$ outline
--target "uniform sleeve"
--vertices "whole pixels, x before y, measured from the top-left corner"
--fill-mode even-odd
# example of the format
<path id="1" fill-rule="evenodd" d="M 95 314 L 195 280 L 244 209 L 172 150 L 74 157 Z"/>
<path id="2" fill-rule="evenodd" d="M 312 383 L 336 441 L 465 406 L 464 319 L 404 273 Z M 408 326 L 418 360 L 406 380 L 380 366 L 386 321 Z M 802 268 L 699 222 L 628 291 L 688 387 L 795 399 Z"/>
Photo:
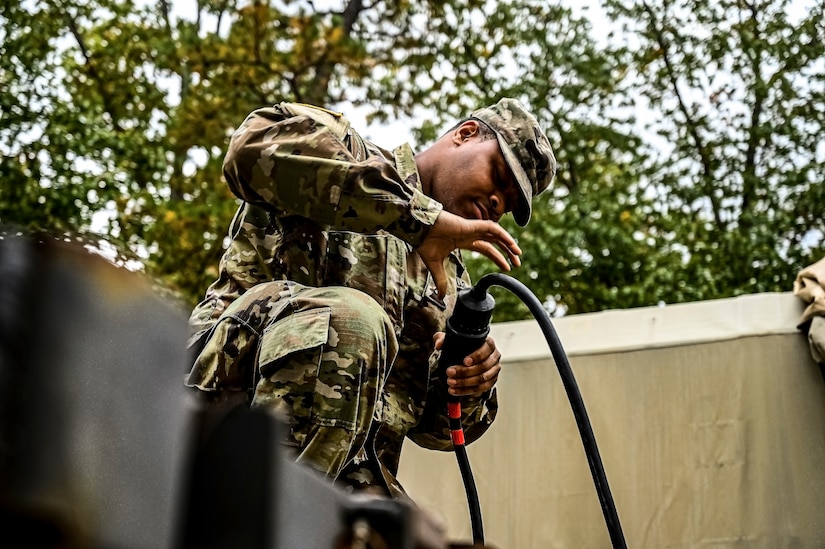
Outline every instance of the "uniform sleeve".
<path id="1" fill-rule="evenodd" d="M 430 449 L 445 451 L 453 451 L 449 419 L 447 412 L 447 396 L 446 385 L 436 380 L 429 388 L 427 401 L 421 421 L 407 433 L 408 438 L 420 446 Z M 497 392 L 494 388 L 478 397 L 461 397 L 462 411 L 461 422 L 465 437 L 466 444 L 470 444 L 482 436 L 492 424 L 496 416 L 498 408 Z"/>
<path id="2" fill-rule="evenodd" d="M 243 200 L 286 215 L 301 215 L 327 228 L 370 234 L 384 230 L 417 247 L 442 209 L 441 204 L 425 195 L 413 185 L 403 180 L 391 162 L 379 155 L 357 162 L 335 131 L 320 120 L 304 114 L 295 116 L 278 107 L 257 110 L 250 115 L 232 137 L 224 163 L 224 175 L 232 191 Z"/>

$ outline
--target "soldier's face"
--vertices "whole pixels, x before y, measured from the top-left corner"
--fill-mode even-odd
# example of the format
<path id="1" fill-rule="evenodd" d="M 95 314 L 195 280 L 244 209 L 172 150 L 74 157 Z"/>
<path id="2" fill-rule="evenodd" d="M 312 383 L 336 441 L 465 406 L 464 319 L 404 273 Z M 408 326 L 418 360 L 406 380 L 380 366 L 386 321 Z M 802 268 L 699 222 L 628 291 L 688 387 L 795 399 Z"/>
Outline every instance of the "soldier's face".
<path id="1" fill-rule="evenodd" d="M 432 188 L 433 197 L 441 203 L 447 211 L 471 219 L 487 219 L 498 221 L 504 214 L 513 210 L 517 203 L 518 197 L 517 185 L 511 171 L 505 161 L 495 137 L 482 140 L 476 132 L 458 132 L 451 148 L 441 159 L 442 163 L 436 173 Z"/>

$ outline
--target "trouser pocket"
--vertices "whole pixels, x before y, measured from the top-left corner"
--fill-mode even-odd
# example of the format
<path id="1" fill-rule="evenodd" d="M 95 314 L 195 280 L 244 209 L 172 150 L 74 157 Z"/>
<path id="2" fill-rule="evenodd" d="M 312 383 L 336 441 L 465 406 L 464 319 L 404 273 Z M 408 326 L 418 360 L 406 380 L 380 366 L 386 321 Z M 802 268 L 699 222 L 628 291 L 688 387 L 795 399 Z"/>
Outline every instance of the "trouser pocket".
<path id="1" fill-rule="evenodd" d="M 303 437 L 312 424 L 342 428 L 348 431 L 355 429 L 358 412 L 362 362 L 340 354 L 335 348 L 330 346 L 330 338 L 335 338 L 334 331 L 330 331 L 332 313 L 329 307 L 321 307 L 295 313 L 274 323 L 265 330 L 262 337 L 258 362 L 261 379 L 256 388 L 253 406 L 268 406 L 281 412 L 292 425 L 293 443 L 297 445 L 303 444 Z"/>

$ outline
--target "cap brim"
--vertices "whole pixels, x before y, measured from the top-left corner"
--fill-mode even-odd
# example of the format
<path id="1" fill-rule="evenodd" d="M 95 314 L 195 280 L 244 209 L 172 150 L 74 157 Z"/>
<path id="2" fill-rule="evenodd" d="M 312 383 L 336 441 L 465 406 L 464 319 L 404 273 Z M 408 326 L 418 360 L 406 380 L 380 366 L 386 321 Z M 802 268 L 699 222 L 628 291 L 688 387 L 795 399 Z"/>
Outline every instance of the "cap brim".
<path id="1" fill-rule="evenodd" d="M 520 200 L 513 213 L 516 223 L 522 227 L 526 226 L 529 221 L 531 216 L 532 186 L 530 181 L 525 171 L 505 140 L 497 131 L 496 133 L 497 139 L 504 158 L 512 173 L 518 185 Z"/>

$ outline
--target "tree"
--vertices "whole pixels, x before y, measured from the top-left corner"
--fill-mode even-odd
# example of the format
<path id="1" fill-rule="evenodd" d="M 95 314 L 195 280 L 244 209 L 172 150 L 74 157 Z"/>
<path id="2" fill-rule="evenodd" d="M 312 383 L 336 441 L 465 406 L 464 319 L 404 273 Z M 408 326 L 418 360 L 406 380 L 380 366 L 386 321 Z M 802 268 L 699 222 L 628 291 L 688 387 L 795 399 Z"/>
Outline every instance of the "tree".
<path id="1" fill-rule="evenodd" d="M 554 36 L 563 36 L 570 12 L 535 1 L 503 2 L 495 7 L 476 0 L 441 2 L 342 2 L 338 9 L 316 10 L 311 2 L 199 2 L 196 15 L 176 19 L 165 0 L 139 6 L 127 0 L 51 0 L 29 5 L 4 7 L 0 15 L 7 23 L 4 39 L 3 110 L 16 116 L 5 121 L 1 144 L 4 174 L 13 192 L 0 199 L 0 220 L 30 228 L 89 233 L 94 220 L 107 219 L 103 237 L 140 259 L 147 270 L 195 301 L 213 278 L 224 241 L 223 231 L 237 204 L 221 181 L 221 161 L 229 133 L 251 109 L 284 99 L 323 104 L 372 104 L 377 120 L 425 109 L 434 115 L 417 133 L 423 143 L 433 139 L 439 126 L 505 94 L 515 94 L 549 113 L 547 87 L 532 90 L 524 83 L 515 85 L 525 73 L 540 83 L 543 73 L 521 63 L 537 64 L 554 45 Z M 560 63 L 573 59 L 558 55 Z"/>
<path id="2" fill-rule="evenodd" d="M 631 76 L 635 96 L 653 111 L 646 127 L 659 138 L 662 156 L 646 178 L 656 197 L 656 214 L 667 223 L 669 247 L 685 256 L 678 270 L 673 272 L 669 301 L 699 300 L 768 291 L 788 291 L 798 270 L 822 257 L 825 222 L 822 181 L 825 174 L 823 150 L 820 141 L 825 120 L 825 62 L 825 28 L 821 1 L 793 19 L 789 0 L 726 0 L 710 3 L 688 0 L 679 2 L 640 0 L 630 2 L 605 0 L 610 15 L 623 25 L 622 39 L 635 44 Z"/>
<path id="3" fill-rule="evenodd" d="M 221 162 L 231 130 L 254 108 L 283 100 L 369 108 L 375 122 L 404 117 L 423 120 L 414 133 L 418 150 L 471 110 L 506 95 L 518 98 L 536 112 L 556 149 L 559 169 L 554 188 L 535 203 L 533 223 L 522 231 L 506 220 L 525 252 L 523 267 L 512 272 L 560 314 L 720 297 L 749 291 L 786 290 L 795 271 L 822 251 L 822 150 L 816 139 L 822 128 L 822 5 L 794 24 L 785 13 L 786 1 L 700 3 L 684 0 L 678 9 L 669 2 L 603 0 L 609 15 L 625 27 L 610 40 L 596 40 L 588 19 L 541 0 L 341 1 L 321 10 L 311 1 L 199 0 L 195 11 L 179 17 L 168 0 L 42 0 L 1 6 L 0 96 L 1 222 L 28 229 L 99 236 L 194 303 L 213 279 L 225 242 L 224 231 L 238 203 L 221 180 Z M 524 318 L 527 310 L 508 295 L 500 295 L 495 320 Z M 661 137 L 653 142 L 634 120 L 641 104 L 653 113 L 648 129 Z M 485 258 L 469 258 L 476 279 L 493 266 Z"/>
<path id="4" fill-rule="evenodd" d="M 821 142 L 825 72 L 823 6 L 820 2 L 793 19 L 788 1 L 732 2 L 609 1 L 602 2 L 616 29 L 593 53 L 589 42 L 576 39 L 550 47 L 539 57 L 568 70 L 558 92 L 567 100 L 561 107 L 544 112 L 558 137 L 561 170 L 555 192 L 524 235 L 528 270 L 537 280 L 523 281 L 566 311 L 577 312 L 728 297 L 747 293 L 790 290 L 798 270 L 822 257 L 825 211 L 822 200 L 823 152 Z M 545 73 L 527 83 L 525 90 L 542 90 L 541 83 L 559 81 Z M 554 52 L 571 52 L 577 63 L 555 61 Z M 584 103 L 588 111 L 581 116 L 569 106 Z M 638 112 L 644 117 L 628 129 Z M 535 265 L 533 257 L 552 265 Z M 602 85 L 597 74 L 609 74 Z"/>

